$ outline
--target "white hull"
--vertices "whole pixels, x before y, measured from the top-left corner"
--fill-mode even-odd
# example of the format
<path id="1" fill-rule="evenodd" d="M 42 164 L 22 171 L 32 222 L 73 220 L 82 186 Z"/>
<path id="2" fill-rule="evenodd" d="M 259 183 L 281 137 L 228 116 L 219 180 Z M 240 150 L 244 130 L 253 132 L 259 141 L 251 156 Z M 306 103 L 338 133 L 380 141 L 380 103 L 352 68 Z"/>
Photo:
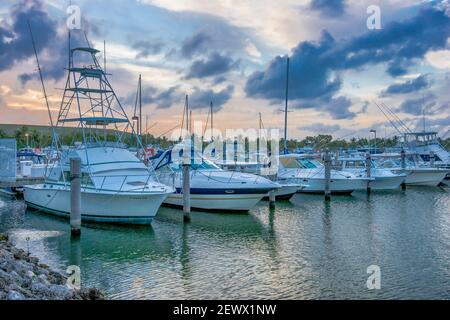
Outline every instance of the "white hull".
<path id="1" fill-rule="evenodd" d="M 406 176 L 402 175 L 404 176 L 388 176 L 380 177 L 376 176 L 374 180 L 369 182 L 369 187 L 373 190 L 394 190 L 399 188 L 404 181 Z"/>
<path id="2" fill-rule="evenodd" d="M 408 174 L 405 180 L 405 185 L 430 186 L 438 186 L 442 182 L 446 175 L 447 175 L 448 171 L 442 170 L 436 170 L 434 169 L 428 170 L 425 168 L 421 169 L 406 169 L 404 172 Z M 402 172 L 401 168 L 399 171 Z"/>
<path id="3" fill-rule="evenodd" d="M 266 194 L 191 194 L 190 200 L 191 208 L 203 210 L 232 211 L 247 211 L 254 207 Z M 183 195 L 178 193 L 172 193 L 164 200 L 164 204 L 180 207 L 183 207 Z"/>
<path id="4" fill-rule="evenodd" d="M 82 188 L 81 199 L 81 217 L 83 221 L 107 222 L 138 224 L 149 224 L 157 212 L 163 200 L 166 198 L 167 194 L 161 193 L 141 193 L 135 194 L 127 192 L 100 192 L 93 190 L 85 191 Z M 57 215 L 70 217 L 70 188 L 59 187 L 49 188 L 42 185 L 24 187 L 24 197 L 25 201 L 29 207 Z"/>
<path id="5" fill-rule="evenodd" d="M 360 178 L 354 179 L 331 179 L 330 185 L 330 189 L 331 193 L 338 194 L 349 194 L 356 190 L 363 190 L 367 189 L 368 179 Z M 325 187 L 325 178 L 294 178 L 288 180 L 291 182 L 307 185 L 305 187 L 298 190 L 297 192 L 302 193 L 324 193 Z"/>

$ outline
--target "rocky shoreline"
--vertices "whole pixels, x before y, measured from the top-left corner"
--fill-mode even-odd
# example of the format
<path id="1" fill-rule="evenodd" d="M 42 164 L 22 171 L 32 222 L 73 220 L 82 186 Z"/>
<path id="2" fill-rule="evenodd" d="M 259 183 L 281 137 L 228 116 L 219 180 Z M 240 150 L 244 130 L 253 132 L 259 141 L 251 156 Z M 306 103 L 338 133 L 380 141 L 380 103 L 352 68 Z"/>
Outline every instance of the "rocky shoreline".
<path id="1" fill-rule="evenodd" d="M 0 300 L 100 300 L 105 298 L 99 290 L 90 288 L 82 288 L 78 290 L 71 289 L 66 285 L 67 277 L 50 269 L 47 265 L 40 263 L 38 259 L 27 254 L 24 250 L 16 248 L 8 239 L 6 235 L 0 234 Z"/>

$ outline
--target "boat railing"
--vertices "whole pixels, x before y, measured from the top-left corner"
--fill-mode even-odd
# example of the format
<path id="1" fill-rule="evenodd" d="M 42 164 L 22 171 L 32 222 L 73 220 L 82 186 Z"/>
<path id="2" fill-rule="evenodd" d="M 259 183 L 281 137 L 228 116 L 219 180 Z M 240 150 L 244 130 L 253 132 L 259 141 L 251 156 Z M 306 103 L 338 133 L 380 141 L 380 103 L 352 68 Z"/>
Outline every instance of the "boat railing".
<path id="1" fill-rule="evenodd" d="M 151 173 L 146 175 L 141 174 L 137 174 L 117 175 L 100 175 L 96 174 L 91 176 L 91 178 L 102 178 L 101 183 L 99 187 L 96 187 L 96 183 L 92 183 L 96 190 L 101 190 L 103 189 L 108 178 L 112 180 L 120 178 L 120 188 L 116 191 L 121 192 L 125 192 L 128 190 L 123 190 L 125 184 L 129 178 L 136 177 L 141 177 L 141 178 L 145 176 L 147 177 L 145 181 L 146 182 L 141 181 L 139 182 L 142 182 L 142 187 L 136 188 L 131 189 L 130 191 L 133 191 L 140 190 L 144 191 L 152 177 Z M 88 184 L 84 184 L 84 188 L 85 188 L 89 185 Z"/>

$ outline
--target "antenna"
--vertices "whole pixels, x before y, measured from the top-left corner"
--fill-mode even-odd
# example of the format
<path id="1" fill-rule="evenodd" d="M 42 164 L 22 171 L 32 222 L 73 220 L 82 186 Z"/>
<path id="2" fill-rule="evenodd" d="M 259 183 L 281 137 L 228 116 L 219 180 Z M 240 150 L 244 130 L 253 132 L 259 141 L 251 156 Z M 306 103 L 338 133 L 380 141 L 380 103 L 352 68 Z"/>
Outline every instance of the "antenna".
<path id="1" fill-rule="evenodd" d="M 423 132 L 426 132 L 425 117 L 425 111 L 424 100 L 424 96 L 422 93 L 422 107 L 423 123 Z"/>
<path id="2" fill-rule="evenodd" d="M 104 39 L 104 70 L 105 74 L 107 72 L 106 69 L 106 42 Z"/>
<path id="3" fill-rule="evenodd" d="M 213 141 L 213 103 L 211 100 L 210 105 L 211 122 L 211 141 Z"/>
<path id="4" fill-rule="evenodd" d="M 189 111 L 188 100 L 188 96 L 186 93 L 185 102 L 186 118 L 186 130 L 189 131 Z"/>
<path id="5" fill-rule="evenodd" d="M 28 20 L 27 22 L 30 33 L 33 48 L 35 56 L 39 74 L 40 79 L 44 96 L 48 113 L 49 118 L 51 127 L 52 129 L 52 133 L 54 141 L 56 142 L 56 135 L 54 127 L 51 113 L 48 101 L 48 99 L 45 87 L 41 70 L 37 52 L 33 35 L 30 23 Z"/>
<path id="6" fill-rule="evenodd" d="M 288 95 L 289 75 L 289 56 L 287 57 L 286 72 L 286 82 L 285 101 L 285 108 L 284 131 L 284 154 L 287 154 L 287 124 L 288 104 Z"/>
<path id="7" fill-rule="evenodd" d="M 142 82 L 141 73 L 139 76 L 139 130 L 138 134 L 140 139 L 142 139 L 141 135 L 142 131 Z"/>

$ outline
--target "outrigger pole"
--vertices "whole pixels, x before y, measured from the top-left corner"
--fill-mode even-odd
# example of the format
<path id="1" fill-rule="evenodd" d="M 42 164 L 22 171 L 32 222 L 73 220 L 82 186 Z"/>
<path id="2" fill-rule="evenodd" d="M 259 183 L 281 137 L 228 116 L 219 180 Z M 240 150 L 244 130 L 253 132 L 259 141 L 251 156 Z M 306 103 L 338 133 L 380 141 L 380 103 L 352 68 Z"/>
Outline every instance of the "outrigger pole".
<path id="1" fill-rule="evenodd" d="M 56 133 L 54 127 L 51 113 L 48 101 L 48 99 L 45 87 L 41 70 L 38 56 L 32 31 L 31 26 L 29 21 L 27 21 L 28 26 L 30 33 L 33 48 L 36 60 L 38 70 L 41 83 L 44 96 L 48 113 L 49 118 L 51 127 L 52 129 L 52 135 L 55 143 L 57 142 L 56 139 Z"/>

